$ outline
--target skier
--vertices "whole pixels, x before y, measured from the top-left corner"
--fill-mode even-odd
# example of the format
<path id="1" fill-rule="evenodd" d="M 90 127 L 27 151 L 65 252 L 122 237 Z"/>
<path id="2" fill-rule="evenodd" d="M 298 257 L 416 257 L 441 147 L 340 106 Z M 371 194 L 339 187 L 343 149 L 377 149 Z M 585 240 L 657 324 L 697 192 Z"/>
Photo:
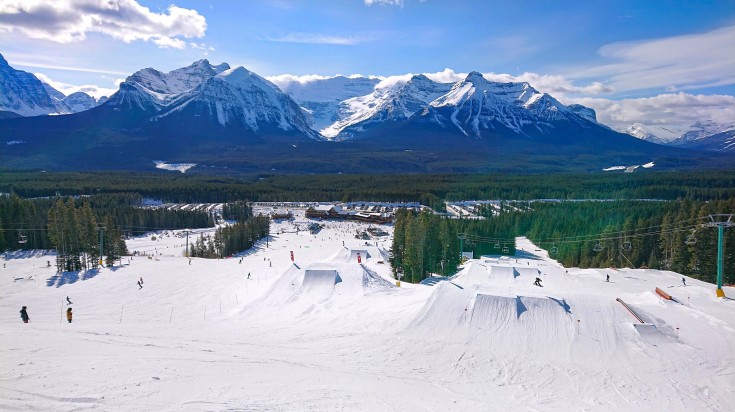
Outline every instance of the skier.
<path id="1" fill-rule="evenodd" d="M 541 286 L 539 287 L 543 286 L 541 284 L 541 279 L 537 277 L 536 278 L 534 284 L 536 286 Z"/>
<path id="2" fill-rule="evenodd" d="M 50 263 L 51 262 L 47 260 L 47 267 L 51 267 Z"/>
<path id="3" fill-rule="evenodd" d="M 606 276 L 606 282 L 609 282 L 610 280 L 610 276 L 608 273 Z"/>
<path id="4" fill-rule="evenodd" d="M 73 316 L 72 312 L 72 308 L 68 308 L 66 312 L 66 316 L 68 321 L 68 323 L 72 323 L 72 316 Z"/>
<path id="5" fill-rule="evenodd" d="M 251 277 L 250 271 L 247 276 L 247 279 L 250 279 Z"/>
<path id="6" fill-rule="evenodd" d="M 137 284 L 139 286 L 139 290 L 142 289 L 143 286 L 142 285 L 140 281 L 138 281 Z"/>
<path id="7" fill-rule="evenodd" d="M 66 298 L 68 306 L 69 305 L 73 303 L 71 302 L 69 297 L 68 296 Z"/>
<path id="8" fill-rule="evenodd" d="M 682 277 L 682 280 L 683 286 L 688 286 L 686 285 L 686 281 L 685 277 Z"/>
<path id="9" fill-rule="evenodd" d="M 21 308 L 20 313 L 21 318 L 24 323 L 29 323 L 29 316 L 27 312 L 27 308 L 26 306 L 22 306 L 22 310 Z"/>
<path id="10" fill-rule="evenodd" d="M 144 283 L 143 279 L 144 278 L 140 277 L 139 281 L 141 285 Z"/>

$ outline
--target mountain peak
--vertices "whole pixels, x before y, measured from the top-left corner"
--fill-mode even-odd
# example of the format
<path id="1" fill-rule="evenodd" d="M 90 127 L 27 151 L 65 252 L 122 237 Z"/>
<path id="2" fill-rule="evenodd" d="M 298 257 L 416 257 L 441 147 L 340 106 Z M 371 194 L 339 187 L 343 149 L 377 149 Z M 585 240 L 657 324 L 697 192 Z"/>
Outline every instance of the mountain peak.
<path id="1" fill-rule="evenodd" d="M 478 81 L 482 81 L 487 82 L 487 81 L 482 74 L 482 73 L 476 71 L 472 71 L 466 76 L 465 81 L 473 83 Z"/>

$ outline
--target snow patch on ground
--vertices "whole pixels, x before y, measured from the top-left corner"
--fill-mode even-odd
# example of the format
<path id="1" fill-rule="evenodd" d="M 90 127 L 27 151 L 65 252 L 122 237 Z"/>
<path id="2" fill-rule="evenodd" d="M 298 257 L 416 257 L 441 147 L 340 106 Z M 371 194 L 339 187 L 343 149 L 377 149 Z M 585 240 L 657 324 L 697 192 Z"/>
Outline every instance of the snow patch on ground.
<path id="1" fill-rule="evenodd" d="M 189 169 L 197 165 L 194 163 L 167 163 L 164 161 L 154 161 L 156 168 L 165 170 L 174 171 L 178 171 L 184 173 Z"/>

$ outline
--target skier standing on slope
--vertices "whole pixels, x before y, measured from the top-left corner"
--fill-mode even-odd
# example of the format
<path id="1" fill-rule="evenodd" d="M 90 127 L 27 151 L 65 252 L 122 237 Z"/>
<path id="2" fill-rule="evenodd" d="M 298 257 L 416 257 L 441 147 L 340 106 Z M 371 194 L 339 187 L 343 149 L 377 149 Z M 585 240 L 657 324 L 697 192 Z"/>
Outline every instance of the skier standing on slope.
<path id="1" fill-rule="evenodd" d="M 68 308 L 66 312 L 66 318 L 67 316 L 68 323 L 72 323 L 72 319 L 73 315 L 72 312 L 72 308 Z"/>
<path id="2" fill-rule="evenodd" d="M 610 280 L 610 276 L 608 273 L 606 276 L 606 282 L 609 282 Z"/>
<path id="3" fill-rule="evenodd" d="M 29 316 L 27 312 L 27 308 L 26 306 L 22 306 L 22 310 L 21 308 L 20 313 L 21 318 L 24 323 L 29 323 Z"/>
<path id="4" fill-rule="evenodd" d="M 686 281 L 685 277 L 682 277 L 682 280 L 683 286 L 686 286 Z"/>

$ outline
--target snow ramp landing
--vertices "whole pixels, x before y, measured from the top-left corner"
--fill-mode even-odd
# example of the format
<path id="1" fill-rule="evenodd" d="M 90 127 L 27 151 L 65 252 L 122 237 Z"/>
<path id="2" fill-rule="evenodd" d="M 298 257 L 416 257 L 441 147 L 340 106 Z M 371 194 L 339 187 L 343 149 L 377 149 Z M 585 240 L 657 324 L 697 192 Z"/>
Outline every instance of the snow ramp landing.
<path id="1" fill-rule="evenodd" d="M 408 327 L 408 332 L 423 338 L 463 342 L 466 338 L 466 329 L 465 324 L 474 291 L 460 287 L 450 282 L 440 282 L 417 316 Z"/>
<path id="2" fill-rule="evenodd" d="M 451 279 L 456 283 L 464 286 L 479 285 L 489 285 L 501 287 L 506 287 L 510 285 L 517 276 L 514 268 L 507 266 L 486 266 L 476 262 L 472 262 Z"/>
<path id="3" fill-rule="evenodd" d="M 336 284 L 343 282 L 337 270 L 331 269 L 306 269 L 304 272 L 304 276 L 302 284 L 297 293 L 300 296 L 306 296 L 318 299 L 327 298 L 334 290 Z"/>
<path id="4" fill-rule="evenodd" d="M 359 253 L 362 262 L 372 258 L 373 254 L 370 250 L 366 249 L 351 249 L 344 247 L 330 258 L 329 257 L 328 261 L 333 262 L 358 263 L 358 255 Z M 370 248 L 375 252 L 376 248 Z M 379 255 L 379 252 L 376 254 Z"/>
<path id="5" fill-rule="evenodd" d="M 470 326 L 474 331 L 474 336 L 480 341 L 489 341 L 508 347 L 546 347 L 550 345 L 570 345 L 574 332 L 574 326 L 570 307 L 565 300 L 548 297 L 535 297 L 517 296 L 513 297 L 478 294 L 472 308 Z"/>

